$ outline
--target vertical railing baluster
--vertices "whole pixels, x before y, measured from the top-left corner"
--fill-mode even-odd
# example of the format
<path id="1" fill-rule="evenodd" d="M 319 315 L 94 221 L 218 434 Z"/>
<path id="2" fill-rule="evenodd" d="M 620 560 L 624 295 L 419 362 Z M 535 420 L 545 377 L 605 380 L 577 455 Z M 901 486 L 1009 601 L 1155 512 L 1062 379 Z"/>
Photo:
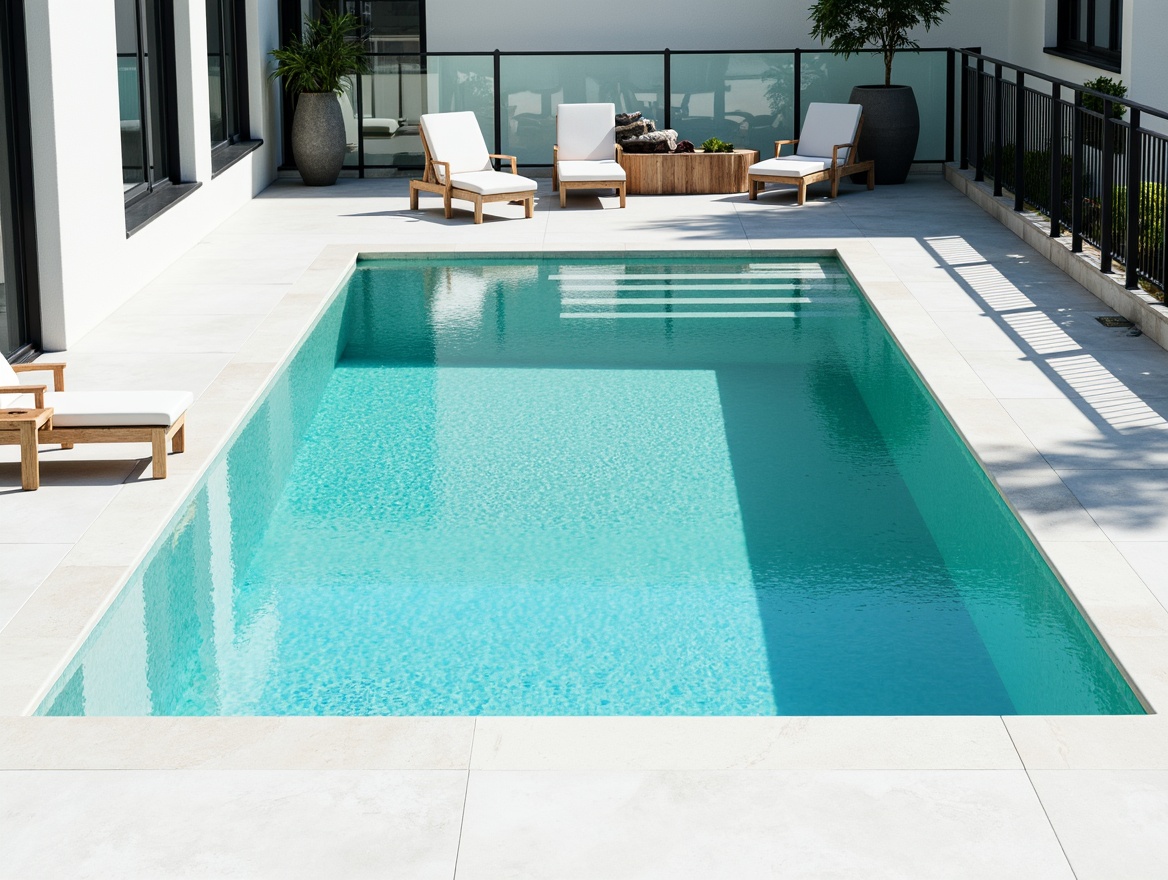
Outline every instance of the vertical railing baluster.
<path id="1" fill-rule="evenodd" d="M 1082 233 L 1083 227 L 1083 207 L 1084 195 L 1083 188 L 1084 172 L 1083 115 L 1082 92 L 1076 88 L 1074 95 L 1072 126 L 1072 210 L 1071 223 L 1072 243 L 1071 250 L 1075 253 L 1082 253 L 1083 243 Z"/>
<path id="2" fill-rule="evenodd" d="M 802 50 L 798 48 L 794 49 L 793 69 L 793 99 L 792 103 L 794 119 L 793 123 L 792 136 L 795 140 L 799 138 L 801 129 L 801 111 L 802 103 L 801 96 L 802 82 L 801 59 Z"/>
<path id="3" fill-rule="evenodd" d="M 495 49 L 493 55 L 494 115 L 495 135 L 494 141 L 496 154 L 502 154 L 502 122 L 501 89 L 501 50 Z M 499 168 L 499 160 L 496 160 L 496 167 Z"/>
<path id="4" fill-rule="evenodd" d="M 1024 164 L 1027 141 L 1026 134 L 1026 126 L 1025 75 L 1019 70 L 1016 74 L 1014 93 L 1014 138 L 1015 142 L 1014 161 L 1014 211 L 1019 212 L 1024 211 Z"/>
<path id="5" fill-rule="evenodd" d="M 985 151 L 985 90 L 984 59 L 978 57 L 976 68 L 976 109 L 975 132 L 975 181 L 984 181 Z"/>
<path id="6" fill-rule="evenodd" d="M 1051 158 L 1050 179 L 1050 237 L 1057 238 L 1061 233 L 1062 191 L 1061 175 L 1063 160 L 1061 88 L 1056 82 L 1052 87 L 1050 123 L 1050 154 Z"/>
<path id="7" fill-rule="evenodd" d="M 994 180 L 993 195 L 999 198 L 1002 194 L 1002 185 L 1003 111 L 1003 92 L 1002 63 L 995 63 L 994 93 L 993 150 L 993 174 Z"/>
<path id="8" fill-rule="evenodd" d="M 955 147 L 955 116 L 956 111 L 955 90 L 955 72 L 954 68 L 955 56 L 955 51 L 951 47 L 946 54 L 947 63 L 946 68 L 946 146 L 945 163 L 953 163 Z"/>
<path id="9" fill-rule="evenodd" d="M 671 111 L 672 107 L 671 78 L 671 50 L 665 48 L 663 55 L 663 89 L 664 93 L 663 98 L 664 106 L 663 111 L 664 129 L 672 129 Z"/>
<path id="10" fill-rule="evenodd" d="M 1114 153 L 1112 139 L 1113 130 L 1110 121 L 1112 110 L 1112 101 L 1105 98 L 1103 103 L 1102 132 L 1102 166 L 1103 190 L 1101 197 L 1100 271 L 1106 273 L 1112 272 L 1113 222 L 1115 175 L 1114 170 Z"/>
<path id="11" fill-rule="evenodd" d="M 971 134 L 969 91 L 969 69 L 966 56 L 963 52 L 959 57 L 961 66 L 960 83 L 961 91 L 960 95 L 961 105 L 961 138 L 960 170 L 967 170 L 969 166 L 969 142 Z"/>
<path id="12" fill-rule="evenodd" d="M 1126 193 L 1127 197 L 1126 213 L 1125 288 L 1136 289 L 1138 285 L 1138 273 L 1140 257 L 1139 232 L 1141 181 L 1141 146 L 1139 133 L 1140 121 L 1140 109 L 1132 107 L 1130 111 L 1127 145 Z"/>

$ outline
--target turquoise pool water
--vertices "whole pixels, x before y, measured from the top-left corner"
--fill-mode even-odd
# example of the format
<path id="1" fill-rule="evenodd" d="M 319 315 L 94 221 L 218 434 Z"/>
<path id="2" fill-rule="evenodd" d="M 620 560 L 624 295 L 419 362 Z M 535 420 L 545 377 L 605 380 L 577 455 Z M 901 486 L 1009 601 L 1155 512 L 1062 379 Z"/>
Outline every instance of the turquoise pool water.
<path id="1" fill-rule="evenodd" d="M 1040 556 L 838 263 L 832 260 L 631 258 L 605 261 L 550 257 L 535 261 L 363 262 L 299 353 L 43 703 L 46 714 L 271 715 L 608 715 L 1139 713 L 1140 705 Z"/>

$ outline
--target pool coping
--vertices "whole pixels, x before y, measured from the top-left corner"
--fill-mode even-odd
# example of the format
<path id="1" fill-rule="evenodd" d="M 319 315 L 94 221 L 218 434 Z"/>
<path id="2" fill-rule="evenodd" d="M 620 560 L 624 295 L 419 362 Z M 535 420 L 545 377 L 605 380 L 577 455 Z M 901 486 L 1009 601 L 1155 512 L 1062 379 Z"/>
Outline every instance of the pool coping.
<path id="1" fill-rule="evenodd" d="M 169 477 L 144 491 L 118 496 L 0 634 L 0 769 L 163 769 L 189 767 L 546 770 L 613 769 L 1168 769 L 1168 723 L 1160 713 L 1143 716 L 698 717 L 390 718 L 38 718 L 29 716 L 109 605 L 299 346 L 360 259 L 385 259 L 579 256 L 683 252 L 688 256 L 838 256 L 1080 609 L 1102 643 L 1150 711 L 1168 706 L 1168 614 L 1105 536 L 1081 540 L 1089 515 L 873 245 L 866 241 L 818 239 L 779 247 L 733 243 L 702 249 L 668 245 L 501 250 L 460 246 L 389 250 L 384 246 L 328 245 L 190 410 L 187 452 L 171 460 Z"/>

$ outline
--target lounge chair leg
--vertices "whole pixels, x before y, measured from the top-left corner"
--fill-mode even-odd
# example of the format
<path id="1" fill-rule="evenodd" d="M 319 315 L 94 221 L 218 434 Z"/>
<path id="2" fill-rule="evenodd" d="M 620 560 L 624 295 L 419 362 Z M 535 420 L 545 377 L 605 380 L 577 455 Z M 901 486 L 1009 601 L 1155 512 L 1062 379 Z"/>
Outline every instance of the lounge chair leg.
<path id="1" fill-rule="evenodd" d="M 480 224 L 483 222 L 483 203 L 481 199 L 476 199 L 474 203 L 474 224 Z"/>
<path id="2" fill-rule="evenodd" d="M 447 192 L 444 196 L 444 214 L 446 219 L 452 219 L 452 200 L 450 194 Z"/>
<path id="3" fill-rule="evenodd" d="M 567 187 L 561 185 L 559 188 L 559 200 L 561 208 L 566 208 L 566 203 Z"/>
<path id="4" fill-rule="evenodd" d="M 839 180 L 839 176 L 838 174 L 832 177 L 831 186 L 831 198 L 833 199 L 837 198 L 838 194 Z"/>
<path id="5" fill-rule="evenodd" d="M 620 208 L 626 208 L 626 184 L 622 184 L 618 189 L 619 199 L 619 204 Z"/>
<path id="6" fill-rule="evenodd" d="M 758 193 L 760 186 L 759 182 L 751 178 L 748 185 L 749 200 L 757 200 Z"/>
<path id="7" fill-rule="evenodd" d="M 175 454 L 185 452 L 185 421 L 180 421 L 175 430 L 174 428 L 171 440 L 172 450 Z"/>
<path id="8" fill-rule="evenodd" d="M 874 188 L 874 166 L 868 169 L 867 180 L 867 189 L 871 192 Z"/>
<path id="9" fill-rule="evenodd" d="M 167 477 L 166 428 L 157 428 L 151 431 L 152 457 L 152 475 L 154 479 L 163 479 Z"/>
<path id="10" fill-rule="evenodd" d="M 805 204 L 806 184 L 803 180 L 798 183 L 797 198 L 797 205 L 801 206 Z"/>
<path id="11" fill-rule="evenodd" d="M 411 183 L 409 195 L 410 203 L 409 201 L 410 210 L 418 210 L 418 199 L 419 191 Z"/>
<path id="12" fill-rule="evenodd" d="M 532 219 L 534 212 L 534 196 L 529 196 L 525 201 L 525 219 Z"/>
<path id="13" fill-rule="evenodd" d="M 22 489 L 26 491 L 38 489 L 40 484 L 39 473 L 38 446 L 37 441 L 38 437 L 36 424 L 30 421 L 20 423 L 19 428 Z"/>

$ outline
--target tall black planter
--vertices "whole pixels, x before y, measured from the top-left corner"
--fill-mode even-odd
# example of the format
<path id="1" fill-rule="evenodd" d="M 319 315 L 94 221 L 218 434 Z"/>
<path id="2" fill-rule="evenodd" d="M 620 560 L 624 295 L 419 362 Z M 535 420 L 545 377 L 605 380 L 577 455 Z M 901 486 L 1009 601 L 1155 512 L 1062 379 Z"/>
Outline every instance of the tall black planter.
<path id="1" fill-rule="evenodd" d="M 292 135 L 292 149 L 297 168 L 305 184 L 311 186 L 327 186 L 335 183 L 342 168 L 346 152 L 345 126 L 337 96 L 334 92 L 314 93 L 305 92 L 299 95 L 293 120 Z"/>
<path id="2" fill-rule="evenodd" d="M 907 178 L 916 150 L 920 127 L 919 114 L 912 87 L 899 85 L 887 86 L 866 85 L 853 87 L 849 101 L 863 106 L 863 125 L 859 145 L 859 159 L 875 161 L 875 182 L 879 185 L 903 184 Z M 851 178 L 856 182 L 864 182 L 866 176 L 862 174 Z"/>

